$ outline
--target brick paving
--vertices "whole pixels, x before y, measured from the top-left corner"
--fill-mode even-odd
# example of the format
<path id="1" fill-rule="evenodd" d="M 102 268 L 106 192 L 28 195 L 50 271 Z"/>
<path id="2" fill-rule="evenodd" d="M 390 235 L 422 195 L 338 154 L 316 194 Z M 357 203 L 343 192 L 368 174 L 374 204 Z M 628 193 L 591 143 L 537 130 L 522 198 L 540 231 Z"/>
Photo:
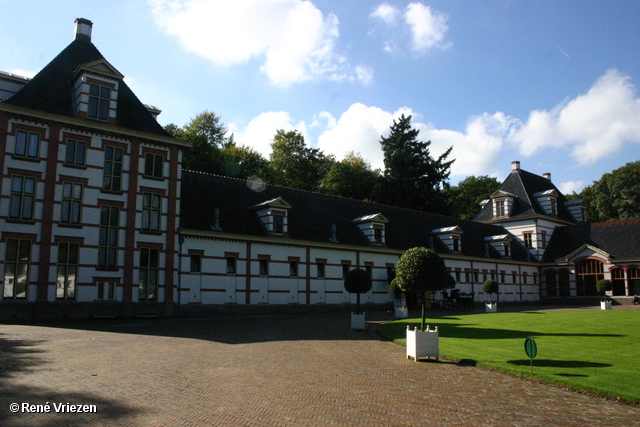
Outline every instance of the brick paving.
<path id="1" fill-rule="evenodd" d="M 625 426 L 640 425 L 640 407 L 625 405 L 475 367 L 464 367 L 447 361 L 418 363 L 404 359 L 404 347 L 381 340 L 371 331 L 358 332 L 349 330 L 349 313 L 325 313 L 310 315 L 224 317 L 201 319 L 146 319 L 69 322 L 47 325 L 0 325 L 0 425 L 4 427 L 25 426 L 357 426 L 549 426 Z M 10 403 L 95 405 L 97 413 L 10 413 Z"/>

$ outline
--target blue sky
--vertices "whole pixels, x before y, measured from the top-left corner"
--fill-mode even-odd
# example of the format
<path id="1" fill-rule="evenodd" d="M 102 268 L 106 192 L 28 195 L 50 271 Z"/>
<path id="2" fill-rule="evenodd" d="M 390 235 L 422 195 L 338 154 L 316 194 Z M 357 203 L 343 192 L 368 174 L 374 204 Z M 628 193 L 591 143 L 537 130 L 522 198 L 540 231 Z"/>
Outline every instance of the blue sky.
<path id="1" fill-rule="evenodd" d="M 3 22 L 0 28 L 0 70 L 31 76 L 55 57 L 72 39 L 74 18 L 83 17 L 93 21 L 93 41 L 108 61 L 118 69 L 141 100 L 163 109 L 159 123 L 183 125 L 203 110 L 215 111 L 234 134 L 238 143 L 251 146 L 268 156 L 272 139 L 278 129 L 302 131 L 308 144 L 340 159 L 348 150 L 358 152 L 375 167 L 383 167 L 379 141 L 397 116 L 410 113 L 423 141 L 431 140 L 434 157 L 453 145 L 452 184 L 469 175 L 491 175 L 504 180 L 513 160 L 519 160 L 523 169 L 539 174 L 548 172 L 563 192 L 577 191 L 614 169 L 640 158 L 640 102 L 636 88 L 640 81 L 640 1 L 501 1 L 233 0 L 66 1 L 0 0 Z"/>

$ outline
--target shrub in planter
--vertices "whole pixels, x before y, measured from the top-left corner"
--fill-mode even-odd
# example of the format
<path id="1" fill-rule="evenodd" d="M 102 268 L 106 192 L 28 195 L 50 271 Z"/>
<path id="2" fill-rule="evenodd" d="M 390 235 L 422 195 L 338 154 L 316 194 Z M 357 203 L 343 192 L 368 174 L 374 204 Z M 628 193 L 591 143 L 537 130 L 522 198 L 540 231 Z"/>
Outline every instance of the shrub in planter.
<path id="1" fill-rule="evenodd" d="M 490 301 L 490 303 L 492 303 L 492 299 L 491 295 L 493 294 L 497 294 L 499 291 L 499 286 L 497 282 L 495 280 L 489 279 L 484 282 L 482 286 L 483 292 L 489 295 Z"/>
<path id="2" fill-rule="evenodd" d="M 611 291 L 613 288 L 612 282 L 610 280 L 606 279 L 600 279 L 596 284 L 596 288 L 598 292 L 599 293 L 604 295 L 604 299 L 606 302 L 607 298 L 606 292 Z"/>
<path id="3" fill-rule="evenodd" d="M 396 277 L 397 283 L 400 289 L 405 292 L 415 292 L 421 296 L 422 315 L 421 330 L 425 331 L 425 316 L 426 292 L 435 292 L 443 289 L 450 283 L 449 279 L 450 276 L 443 261 L 435 251 L 422 247 L 417 247 L 405 251 L 398 261 L 396 269 Z"/>
<path id="4" fill-rule="evenodd" d="M 348 272 L 345 278 L 344 286 L 346 291 L 350 293 L 357 293 L 357 314 L 360 314 L 360 294 L 365 293 L 371 290 L 372 286 L 372 279 L 368 272 L 362 269 L 355 269 Z"/>

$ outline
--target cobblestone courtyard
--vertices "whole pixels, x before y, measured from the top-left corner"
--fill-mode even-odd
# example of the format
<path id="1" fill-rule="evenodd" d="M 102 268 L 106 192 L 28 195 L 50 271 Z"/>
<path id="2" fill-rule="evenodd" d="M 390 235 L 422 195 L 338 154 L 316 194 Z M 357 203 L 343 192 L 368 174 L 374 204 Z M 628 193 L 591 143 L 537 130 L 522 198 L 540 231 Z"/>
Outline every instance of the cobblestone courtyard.
<path id="1" fill-rule="evenodd" d="M 325 314 L 211 318 L 205 319 L 152 319 L 112 320 L 54 323 L 48 326 L 26 325 L 0 325 L 0 425 L 5 427 L 22 426 L 238 426 L 265 425 L 288 426 L 358 425 L 375 426 L 485 426 L 595 426 L 640 426 L 640 409 L 474 367 L 466 367 L 445 361 L 417 363 L 404 359 L 404 347 L 380 340 L 373 332 L 350 331 L 348 313 Z M 10 403 L 51 406 L 51 413 L 11 413 Z M 95 405 L 95 413 L 54 413 L 53 405 Z"/>

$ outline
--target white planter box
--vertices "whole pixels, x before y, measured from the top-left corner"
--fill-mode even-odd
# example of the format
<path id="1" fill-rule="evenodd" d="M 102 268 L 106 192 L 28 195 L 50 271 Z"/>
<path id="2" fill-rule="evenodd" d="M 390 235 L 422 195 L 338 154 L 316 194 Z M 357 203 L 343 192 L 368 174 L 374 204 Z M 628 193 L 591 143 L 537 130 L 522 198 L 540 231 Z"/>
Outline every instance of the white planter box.
<path id="1" fill-rule="evenodd" d="M 408 318 L 408 307 L 404 306 L 405 307 L 395 307 L 395 318 L 398 319 L 404 319 Z"/>
<path id="2" fill-rule="evenodd" d="M 612 310 L 612 306 L 611 301 L 601 301 L 601 310 Z"/>
<path id="3" fill-rule="evenodd" d="M 496 313 L 497 311 L 497 303 L 486 303 L 486 312 L 489 313 Z"/>
<path id="4" fill-rule="evenodd" d="M 412 331 L 407 325 L 406 338 L 406 355 L 407 359 L 413 357 L 416 362 L 420 358 L 429 358 L 433 357 L 439 362 L 439 335 L 437 326 L 434 330 L 429 330 L 428 324 L 425 331 L 421 331 L 416 328 Z"/>
<path id="5" fill-rule="evenodd" d="M 351 313 L 351 329 L 354 330 L 365 330 L 365 314 L 364 312 L 360 314 Z"/>

